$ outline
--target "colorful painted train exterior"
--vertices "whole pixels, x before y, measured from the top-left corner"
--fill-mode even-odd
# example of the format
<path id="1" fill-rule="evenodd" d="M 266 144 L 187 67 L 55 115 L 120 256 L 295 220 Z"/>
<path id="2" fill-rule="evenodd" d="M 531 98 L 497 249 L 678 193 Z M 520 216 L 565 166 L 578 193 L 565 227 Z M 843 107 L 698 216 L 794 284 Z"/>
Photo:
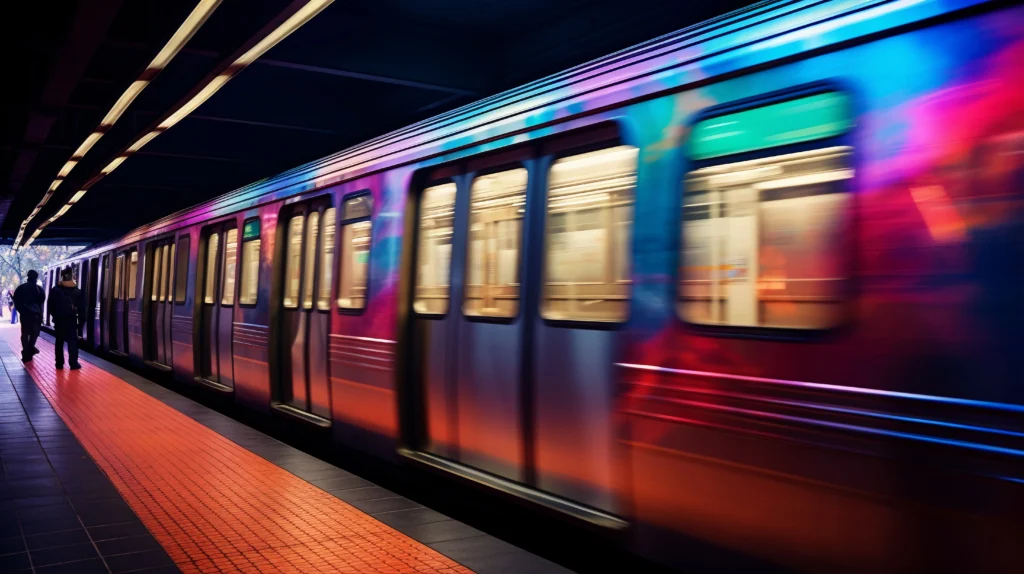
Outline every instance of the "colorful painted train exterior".
<path id="1" fill-rule="evenodd" d="M 240 406 L 324 427 L 332 439 L 390 460 L 420 464 L 493 487 L 612 531 L 641 553 L 675 564 L 699 563 L 711 546 L 802 570 L 1012 570 L 1024 553 L 1024 297 L 1024 9 L 1010 3 L 973 0 L 797 0 L 763 3 L 447 113 L 176 214 L 82 253 L 74 261 L 91 298 L 87 341 L 106 352 L 232 396 Z"/>

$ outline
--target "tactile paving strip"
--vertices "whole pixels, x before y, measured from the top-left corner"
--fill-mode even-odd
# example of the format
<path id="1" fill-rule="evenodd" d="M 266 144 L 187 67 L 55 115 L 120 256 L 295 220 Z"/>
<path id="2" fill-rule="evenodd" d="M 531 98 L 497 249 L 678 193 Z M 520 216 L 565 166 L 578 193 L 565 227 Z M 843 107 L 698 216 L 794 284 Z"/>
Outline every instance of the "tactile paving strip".
<path id="1" fill-rule="evenodd" d="M 453 560 L 383 524 L 298 477 L 251 452 L 85 360 L 80 371 L 55 371 L 53 345 L 41 339 L 38 344 L 41 353 L 25 366 L 48 400 L 181 570 L 186 573 L 238 572 L 273 573 L 342 572 L 346 573 L 471 572 Z M 21 352 L 15 329 L 4 334 L 15 351 Z"/>

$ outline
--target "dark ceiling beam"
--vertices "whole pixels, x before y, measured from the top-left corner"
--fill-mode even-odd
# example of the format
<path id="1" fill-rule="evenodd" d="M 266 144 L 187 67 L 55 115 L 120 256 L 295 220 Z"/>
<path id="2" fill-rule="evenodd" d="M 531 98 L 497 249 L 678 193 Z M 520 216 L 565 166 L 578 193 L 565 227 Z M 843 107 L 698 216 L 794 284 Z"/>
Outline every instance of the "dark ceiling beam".
<path id="1" fill-rule="evenodd" d="M 208 156 L 184 154 L 147 151 L 138 151 L 133 155 L 140 156 L 165 157 L 169 158 L 199 160 L 242 164 L 251 163 L 255 163 L 254 161 L 245 159 L 212 156 Z"/>
<path id="2" fill-rule="evenodd" d="M 99 187 L 106 188 L 131 189 L 150 190 L 167 191 L 186 192 L 190 189 L 181 187 L 146 184 L 114 183 L 102 182 Z"/>
<path id="3" fill-rule="evenodd" d="M 429 83 L 399 79 L 379 75 L 356 72 L 351 71 L 270 59 L 261 59 L 254 62 L 261 65 L 284 68 L 320 74 L 364 80 L 381 83 L 438 91 L 467 96 L 476 95 L 475 91 Z"/>
<path id="4" fill-rule="evenodd" d="M 279 129 L 316 133 L 320 133 L 330 135 L 336 135 L 340 132 L 328 129 L 279 123 L 264 122 L 214 116 L 191 114 L 187 118 L 215 122 L 232 123 Z M 89 111 L 98 111 L 102 109 L 98 106 L 80 105 L 70 105 L 67 107 L 71 108 Z M 146 110 L 138 110 L 132 113 L 137 117 L 142 116 L 156 116 L 160 113 Z M 53 146 L 46 146 L 47 149 L 58 149 Z"/>
<path id="5" fill-rule="evenodd" d="M 67 103 L 77 85 L 83 76 L 120 8 L 122 0 L 84 0 L 78 4 L 71 29 L 64 44 L 56 55 L 55 64 L 35 109 L 29 115 L 23 140 L 26 145 L 20 151 L 14 162 L 9 179 L 7 192 L 13 195 L 20 192 L 31 172 L 39 152 L 39 146 L 45 142 L 62 109 Z M 0 226 L 6 217 L 7 209 L 5 205 L 0 212 Z"/>
<path id="6" fill-rule="evenodd" d="M 271 128 L 324 134 L 331 135 L 336 135 L 340 133 L 334 130 L 286 124 L 256 121 L 201 115 L 191 114 L 188 118 L 193 119 L 217 122 L 231 123 Z"/>
<path id="7" fill-rule="evenodd" d="M 292 62 L 263 58 L 255 61 L 254 65 L 261 65 L 356 79 L 442 92 L 467 96 L 479 95 L 476 91 L 433 83 L 421 82 L 380 75 Z M 194 48 L 183 48 L 180 53 L 209 58 L 216 58 L 222 55 L 216 51 Z M 141 49 L 146 46 L 141 43 L 110 40 L 108 45 L 129 49 Z"/>

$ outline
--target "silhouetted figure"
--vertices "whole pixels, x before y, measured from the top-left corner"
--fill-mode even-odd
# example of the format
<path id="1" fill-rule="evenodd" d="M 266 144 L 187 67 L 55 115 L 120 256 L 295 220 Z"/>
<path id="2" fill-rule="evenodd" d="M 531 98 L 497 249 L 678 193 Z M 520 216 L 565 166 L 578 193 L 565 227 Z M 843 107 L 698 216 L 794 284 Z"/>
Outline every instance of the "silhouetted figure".
<path id="1" fill-rule="evenodd" d="M 71 370 L 80 369 L 77 343 L 79 327 L 85 320 L 85 308 L 82 292 L 74 281 L 71 267 L 67 267 L 61 273 L 61 281 L 50 290 L 49 297 L 48 312 L 53 321 L 56 341 L 55 360 L 57 369 L 62 369 L 64 364 L 64 343 L 68 348 L 68 356 Z"/>
<path id="2" fill-rule="evenodd" d="M 42 287 L 37 284 L 38 274 L 35 270 L 30 270 L 27 274 L 27 282 L 17 287 L 14 293 L 13 298 L 15 312 L 20 313 L 22 317 L 21 326 L 22 360 L 26 362 L 31 361 L 34 355 L 39 352 L 35 345 L 39 335 L 42 319 L 42 307 L 45 300 L 45 293 Z"/>

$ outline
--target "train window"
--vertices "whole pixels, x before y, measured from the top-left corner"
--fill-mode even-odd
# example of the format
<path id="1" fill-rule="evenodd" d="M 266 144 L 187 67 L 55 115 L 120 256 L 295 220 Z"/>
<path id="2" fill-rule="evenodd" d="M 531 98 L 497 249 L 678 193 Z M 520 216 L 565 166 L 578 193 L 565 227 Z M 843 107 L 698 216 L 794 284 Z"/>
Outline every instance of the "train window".
<path id="1" fill-rule="evenodd" d="M 170 243 L 168 255 L 165 256 L 165 275 L 164 282 L 166 286 L 166 293 L 162 293 L 162 299 L 166 302 L 170 302 L 174 300 L 173 290 L 175 286 L 174 279 L 175 266 L 176 246 L 174 243 Z"/>
<path id="2" fill-rule="evenodd" d="M 695 324 L 796 329 L 820 329 L 834 326 L 841 319 L 843 286 L 846 279 L 843 233 L 844 216 L 851 200 L 845 184 L 852 176 L 849 146 L 824 148 L 708 167 L 691 172 L 686 179 L 682 220 L 682 245 L 677 310 L 682 319 Z"/>
<path id="3" fill-rule="evenodd" d="M 215 274 L 219 247 L 220 237 L 219 233 L 212 233 L 208 238 L 207 247 L 206 268 L 204 276 L 204 285 L 203 300 L 205 304 L 215 304 Z"/>
<path id="4" fill-rule="evenodd" d="M 548 215 L 542 314 L 546 319 L 603 322 L 618 322 L 626 320 L 630 287 L 630 254 L 638 149 L 631 146 L 618 146 L 593 152 L 567 157 L 556 161 L 550 170 L 547 209 Z"/>
<path id="5" fill-rule="evenodd" d="M 467 279 L 464 309 L 465 315 L 492 317 L 512 317 L 517 314 L 519 305 L 519 276 L 521 233 L 528 176 L 527 170 L 520 168 L 475 178 L 471 188 L 470 244 L 467 262 Z"/>
<path id="6" fill-rule="evenodd" d="M 336 221 L 336 209 L 332 207 L 325 210 L 324 215 L 324 228 L 322 249 L 321 274 L 319 281 L 319 291 L 317 299 L 317 309 L 322 310 L 330 310 L 331 291 L 333 284 L 333 272 L 335 245 Z"/>
<path id="7" fill-rule="evenodd" d="M 287 308 L 297 308 L 298 300 L 301 277 L 302 239 L 304 224 L 304 215 L 295 215 L 289 221 L 287 241 L 285 284 L 283 305 Z"/>
<path id="8" fill-rule="evenodd" d="M 226 231 L 225 242 L 225 261 L 221 305 L 234 305 L 236 275 L 237 255 L 237 242 L 238 234 L 237 229 L 233 228 Z"/>
<path id="9" fill-rule="evenodd" d="M 253 305 L 257 303 L 261 240 L 260 236 L 260 219 L 254 219 L 245 222 L 243 226 L 243 236 L 241 282 L 241 291 L 239 297 L 239 303 L 243 305 Z"/>
<path id="10" fill-rule="evenodd" d="M 137 282 L 138 258 L 138 254 L 137 250 L 132 250 L 130 253 L 130 263 L 128 271 L 128 300 L 136 300 Z"/>
<path id="11" fill-rule="evenodd" d="M 314 211 L 308 215 L 305 243 L 305 258 L 303 272 L 303 309 L 312 309 L 313 305 L 315 263 L 319 230 L 320 216 L 319 211 Z"/>
<path id="12" fill-rule="evenodd" d="M 418 239 L 419 240 L 414 305 L 414 311 L 426 314 L 445 314 L 448 309 L 450 270 L 456 188 L 453 182 L 424 189 L 421 200 Z"/>
<path id="13" fill-rule="evenodd" d="M 124 295 L 122 290 L 123 274 L 125 258 L 124 253 L 117 256 L 115 263 L 114 299 L 122 300 Z"/>
<path id="14" fill-rule="evenodd" d="M 160 292 L 162 288 L 162 261 L 161 256 L 162 246 L 156 246 L 153 250 L 153 260 L 151 294 L 151 301 L 158 301 L 161 297 Z"/>
<path id="15" fill-rule="evenodd" d="M 367 292 L 369 259 L 372 227 L 372 196 L 367 194 L 347 198 L 343 203 L 341 256 L 339 274 L 340 278 L 338 305 L 339 309 L 361 309 L 365 307 Z"/>
<path id="16" fill-rule="evenodd" d="M 186 235 L 178 239 L 178 259 L 176 260 L 175 283 L 175 302 L 179 304 L 185 303 L 187 295 L 187 286 L 188 268 L 190 248 L 190 236 Z"/>

